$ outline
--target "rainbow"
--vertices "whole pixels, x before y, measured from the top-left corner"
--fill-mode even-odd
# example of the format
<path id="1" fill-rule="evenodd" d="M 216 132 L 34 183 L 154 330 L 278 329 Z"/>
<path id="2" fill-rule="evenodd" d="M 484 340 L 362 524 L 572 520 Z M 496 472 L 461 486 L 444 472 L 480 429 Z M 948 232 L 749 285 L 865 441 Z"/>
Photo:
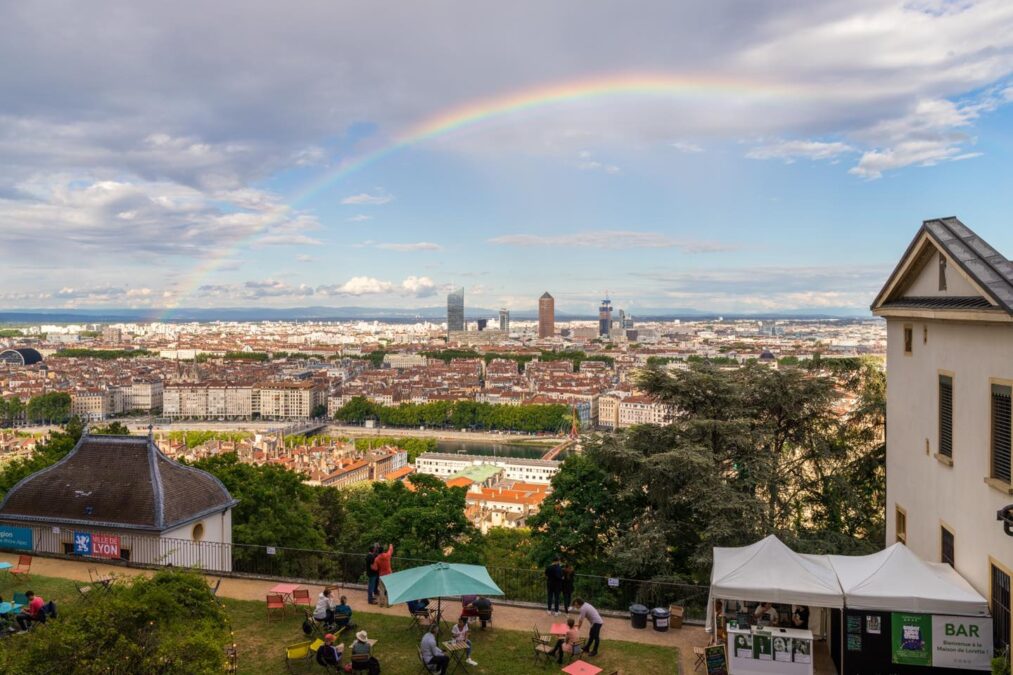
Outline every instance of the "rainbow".
<path id="1" fill-rule="evenodd" d="M 288 201 L 293 209 L 348 176 L 399 151 L 496 119 L 580 101 L 639 96 L 675 99 L 700 97 L 760 100 L 768 99 L 779 100 L 833 95 L 831 92 L 748 79 L 725 78 L 712 76 L 682 76 L 659 74 L 617 74 L 608 76 L 549 84 L 470 102 L 438 114 L 406 129 L 381 147 L 344 161 L 298 190 Z M 218 266 L 274 223 L 269 220 L 257 229 L 202 261 L 189 276 L 189 282 L 177 295 L 175 306 L 192 295 Z M 171 313 L 171 308 L 161 313 L 156 320 L 162 320 Z"/>

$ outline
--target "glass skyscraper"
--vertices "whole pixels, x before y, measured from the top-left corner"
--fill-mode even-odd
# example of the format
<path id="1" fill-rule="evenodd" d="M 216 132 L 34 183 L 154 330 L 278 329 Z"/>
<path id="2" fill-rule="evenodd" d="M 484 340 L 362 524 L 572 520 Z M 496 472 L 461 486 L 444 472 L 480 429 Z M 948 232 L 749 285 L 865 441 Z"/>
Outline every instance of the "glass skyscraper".
<path id="1" fill-rule="evenodd" d="M 447 295 L 447 320 L 448 332 L 457 332 L 464 331 L 465 327 L 464 318 L 464 288 L 457 288 Z"/>

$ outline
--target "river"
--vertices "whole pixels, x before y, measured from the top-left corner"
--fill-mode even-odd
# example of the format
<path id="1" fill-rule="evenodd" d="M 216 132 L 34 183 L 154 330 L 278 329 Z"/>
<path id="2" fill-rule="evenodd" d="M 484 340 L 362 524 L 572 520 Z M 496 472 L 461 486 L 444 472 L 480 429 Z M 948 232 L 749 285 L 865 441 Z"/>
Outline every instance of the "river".
<path id="1" fill-rule="evenodd" d="M 553 446 L 549 445 L 541 446 L 469 441 L 439 440 L 437 444 L 437 451 L 446 453 L 484 455 L 492 455 L 508 457 L 536 459 L 540 458 Z"/>

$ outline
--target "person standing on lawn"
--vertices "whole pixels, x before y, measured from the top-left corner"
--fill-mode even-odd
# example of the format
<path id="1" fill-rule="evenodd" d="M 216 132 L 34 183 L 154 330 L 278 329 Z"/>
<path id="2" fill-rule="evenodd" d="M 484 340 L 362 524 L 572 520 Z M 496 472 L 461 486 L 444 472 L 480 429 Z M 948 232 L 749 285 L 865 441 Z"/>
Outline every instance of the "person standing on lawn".
<path id="1" fill-rule="evenodd" d="M 374 543 L 369 549 L 366 559 L 367 579 L 368 583 L 367 588 L 368 604 L 376 604 L 375 597 L 377 591 L 379 576 L 375 569 L 374 565 L 379 547 L 379 543 Z"/>
<path id="2" fill-rule="evenodd" d="M 578 611 L 577 629 L 581 627 L 585 620 L 590 624 L 589 638 L 586 646 L 587 650 L 588 656 L 596 656 L 600 643 L 600 633 L 603 626 L 603 621 L 598 611 L 589 603 L 578 597 L 574 599 L 574 606 Z"/>
<path id="3" fill-rule="evenodd" d="M 555 617 L 559 612 L 560 595 L 563 587 L 563 571 L 560 558 L 557 554 L 549 566 L 546 567 L 545 572 L 547 595 L 547 612 Z"/>

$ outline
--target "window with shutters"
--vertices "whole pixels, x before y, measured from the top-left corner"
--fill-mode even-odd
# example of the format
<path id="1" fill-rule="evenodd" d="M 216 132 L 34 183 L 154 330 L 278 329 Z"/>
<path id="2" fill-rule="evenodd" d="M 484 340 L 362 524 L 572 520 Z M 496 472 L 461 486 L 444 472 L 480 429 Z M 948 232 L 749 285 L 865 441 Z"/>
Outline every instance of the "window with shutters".
<path id="1" fill-rule="evenodd" d="M 906 544 L 906 512 L 901 507 L 897 506 L 895 511 L 896 517 L 895 521 L 896 523 L 896 539 L 898 542 Z"/>
<path id="2" fill-rule="evenodd" d="M 938 386 L 939 410 L 939 454 L 951 459 L 953 455 L 953 377 L 946 375 L 939 375 Z"/>
<path id="3" fill-rule="evenodd" d="M 913 346 L 913 328 L 909 325 L 903 327 L 904 353 L 909 356 L 912 352 Z"/>
<path id="4" fill-rule="evenodd" d="M 991 391 L 991 478 L 1006 483 L 1011 483 L 1011 455 L 1013 455 L 1013 404 L 1013 388 L 1006 385 L 992 384 Z"/>
<path id="5" fill-rule="evenodd" d="M 1010 596 L 1010 576 L 1002 569 L 992 563 L 991 568 L 991 611 L 993 619 L 993 639 L 996 652 L 1000 652 L 1010 645 L 1011 627 Z"/>
<path id="6" fill-rule="evenodd" d="M 948 564 L 955 567 L 955 554 L 954 549 L 955 545 L 954 534 L 944 526 L 941 529 L 941 549 L 940 556 L 941 562 Z"/>

